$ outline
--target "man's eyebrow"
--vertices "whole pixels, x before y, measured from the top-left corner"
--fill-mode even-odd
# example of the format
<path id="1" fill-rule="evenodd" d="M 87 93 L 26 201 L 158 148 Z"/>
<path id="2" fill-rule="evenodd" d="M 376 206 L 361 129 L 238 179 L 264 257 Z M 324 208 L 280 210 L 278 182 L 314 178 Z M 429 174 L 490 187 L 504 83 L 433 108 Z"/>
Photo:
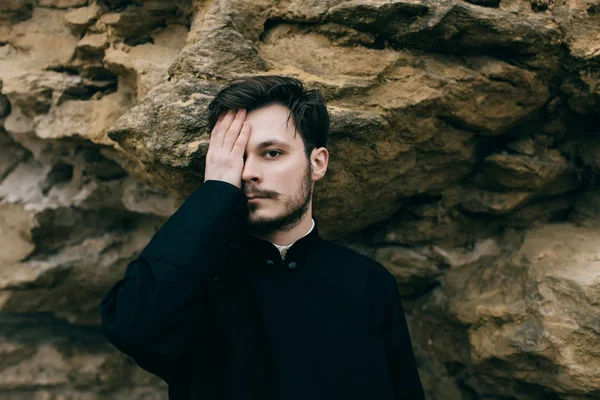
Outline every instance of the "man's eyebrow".
<path id="1" fill-rule="evenodd" d="M 279 140 L 270 140 L 260 143 L 256 148 L 260 149 L 272 146 L 278 146 L 282 147 L 289 148 L 292 146 L 287 143 Z"/>

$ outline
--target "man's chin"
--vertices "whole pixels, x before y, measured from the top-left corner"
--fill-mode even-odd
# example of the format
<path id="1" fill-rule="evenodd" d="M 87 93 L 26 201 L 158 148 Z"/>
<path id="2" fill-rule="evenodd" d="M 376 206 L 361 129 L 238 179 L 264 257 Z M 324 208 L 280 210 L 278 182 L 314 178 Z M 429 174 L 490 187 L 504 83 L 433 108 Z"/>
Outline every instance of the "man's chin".
<path id="1" fill-rule="evenodd" d="M 258 228 L 262 226 L 271 225 L 274 221 L 271 219 L 265 219 L 264 216 L 259 217 L 255 216 L 248 216 L 247 221 L 248 226 Z"/>
<path id="2" fill-rule="evenodd" d="M 280 226 L 283 222 L 282 217 L 276 218 L 262 210 L 260 211 L 249 212 L 246 223 L 249 228 L 254 229 L 261 231 L 265 230 L 269 231 Z"/>

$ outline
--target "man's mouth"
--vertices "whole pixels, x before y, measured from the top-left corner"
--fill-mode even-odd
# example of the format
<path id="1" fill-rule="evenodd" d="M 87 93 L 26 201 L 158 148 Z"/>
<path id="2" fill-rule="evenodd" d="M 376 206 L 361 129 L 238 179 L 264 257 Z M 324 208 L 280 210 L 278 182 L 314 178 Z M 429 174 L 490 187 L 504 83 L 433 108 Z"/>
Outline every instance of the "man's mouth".
<path id="1" fill-rule="evenodd" d="M 253 203 L 261 201 L 267 199 L 263 197 L 253 197 L 255 198 L 250 198 L 246 201 L 249 203 Z"/>

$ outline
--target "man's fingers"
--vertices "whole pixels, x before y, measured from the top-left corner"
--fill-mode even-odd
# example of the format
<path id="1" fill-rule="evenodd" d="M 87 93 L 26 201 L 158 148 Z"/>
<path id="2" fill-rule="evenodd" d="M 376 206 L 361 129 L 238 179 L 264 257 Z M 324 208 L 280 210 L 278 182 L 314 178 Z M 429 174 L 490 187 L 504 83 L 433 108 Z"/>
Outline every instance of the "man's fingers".
<path id="1" fill-rule="evenodd" d="M 223 143 L 223 147 L 227 149 L 231 152 L 240 133 L 242 125 L 245 119 L 246 115 L 246 109 L 239 109 L 235 116 L 235 118 L 232 122 L 227 131 Z"/>
<path id="2" fill-rule="evenodd" d="M 218 118 L 217 123 L 216 121 L 215 127 L 218 127 L 223 119 L 224 117 L 227 113 L 225 112 L 226 113 L 221 113 Z"/>
<path id="3" fill-rule="evenodd" d="M 216 147 L 222 147 L 224 142 L 225 135 L 234 119 L 236 113 L 236 109 L 229 109 L 222 119 L 220 123 L 215 125 L 213 132 L 215 136 L 215 143 Z"/>
<path id="4" fill-rule="evenodd" d="M 244 122 L 239 135 L 232 150 L 232 155 L 236 157 L 243 157 L 245 150 L 250 134 L 250 125 L 248 122 Z"/>
<path id="5" fill-rule="evenodd" d="M 219 115 L 218 119 L 213 128 L 213 129 L 210 134 L 209 141 L 209 149 L 217 146 L 218 138 L 217 130 L 220 129 L 220 125 L 222 121 L 227 113 L 228 112 L 224 112 Z"/>
<path id="6" fill-rule="evenodd" d="M 243 157 L 248 140 L 249 134 L 249 126 L 247 122 L 243 128 L 246 116 L 246 110 L 242 108 L 238 110 L 228 110 L 227 114 L 219 121 L 215 125 L 206 159 L 205 174 L 205 180 L 221 180 L 232 184 L 241 189 L 241 178 L 244 162 Z"/>

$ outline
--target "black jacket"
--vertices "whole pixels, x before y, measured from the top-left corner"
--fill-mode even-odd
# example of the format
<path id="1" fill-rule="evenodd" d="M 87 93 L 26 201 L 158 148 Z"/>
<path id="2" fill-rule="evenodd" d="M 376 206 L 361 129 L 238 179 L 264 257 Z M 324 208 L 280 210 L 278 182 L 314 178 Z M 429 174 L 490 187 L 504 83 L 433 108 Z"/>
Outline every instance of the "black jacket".
<path id="1" fill-rule="evenodd" d="M 212 180 L 202 183 L 156 233 L 140 255 L 128 265 L 124 277 L 111 288 L 101 302 L 102 329 L 108 340 L 123 352 L 131 356 L 141 367 L 165 380 L 169 386 L 169 398 L 173 400 L 354 400 L 375 400 L 424 399 L 407 326 L 394 277 L 379 263 L 357 252 L 319 237 L 317 220 L 312 231 L 294 243 L 283 261 L 277 247 L 250 234 L 245 230 L 246 198 L 240 189 L 226 182 Z"/>

